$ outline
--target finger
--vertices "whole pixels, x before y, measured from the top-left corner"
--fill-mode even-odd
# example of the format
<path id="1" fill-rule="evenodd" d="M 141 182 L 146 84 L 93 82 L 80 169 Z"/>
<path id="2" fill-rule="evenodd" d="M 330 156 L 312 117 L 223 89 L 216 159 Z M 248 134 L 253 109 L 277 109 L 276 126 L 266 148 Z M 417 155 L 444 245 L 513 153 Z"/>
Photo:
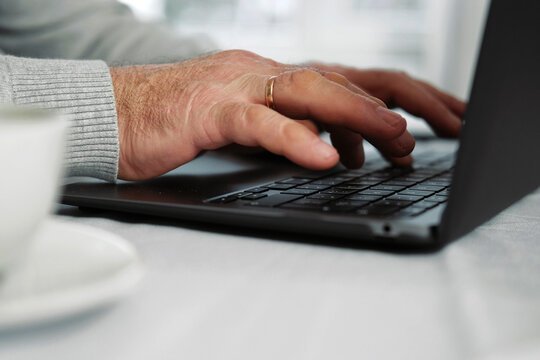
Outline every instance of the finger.
<path id="1" fill-rule="evenodd" d="M 381 106 L 376 102 L 364 96 L 357 94 L 311 70 L 298 70 L 279 75 L 275 80 L 273 97 L 276 110 L 290 118 L 314 119 L 326 124 L 346 127 L 356 132 L 373 138 L 392 139 L 401 135 L 406 130 L 406 121 L 399 115 Z M 263 77 L 265 84 L 267 79 Z"/>
<path id="2" fill-rule="evenodd" d="M 445 103 L 449 107 L 452 112 L 460 118 L 463 118 L 466 108 L 466 103 L 463 101 L 457 98 L 452 95 L 438 89 L 432 85 L 424 81 L 416 80 L 421 86 Z"/>
<path id="3" fill-rule="evenodd" d="M 321 71 L 320 73 L 326 78 L 341 85 L 345 87 L 349 90 L 353 92 L 367 97 L 376 102 L 383 107 L 387 107 L 387 105 L 380 99 L 369 94 L 362 89 L 351 82 L 344 76 L 338 73 L 334 72 L 325 72 Z"/>
<path id="4" fill-rule="evenodd" d="M 337 127 L 326 127 L 330 133 L 333 145 L 337 148 L 340 155 L 341 162 L 349 168 L 357 168 L 361 166 L 365 159 L 362 136 L 347 129 Z M 408 133 L 404 133 L 397 140 L 390 142 L 382 142 L 375 140 L 374 141 L 388 160 L 394 164 L 400 166 L 409 166 L 413 164 L 412 156 L 408 155 L 402 156 L 404 154 L 409 154 L 414 147 L 414 138 Z M 368 96 L 373 100 L 386 107 L 385 103 L 381 100 L 375 97 L 368 95 L 364 90 L 353 84 L 344 76 L 338 73 L 332 72 L 320 72 L 326 78 L 339 84 L 356 93 Z M 400 157 L 395 157 L 384 154 L 399 154 Z"/>
<path id="5" fill-rule="evenodd" d="M 396 139 L 387 140 L 383 140 L 375 138 L 366 138 L 366 140 L 376 147 L 384 156 L 389 158 L 396 157 L 403 157 L 409 155 L 413 150 L 415 146 L 415 141 L 413 136 L 407 131 L 406 131 Z"/>
<path id="6" fill-rule="evenodd" d="M 426 120 L 438 135 L 453 137 L 459 134 L 461 127 L 461 121 L 448 107 L 448 106 L 418 83 L 406 75 L 398 75 L 390 82 L 392 90 L 392 97 L 394 102 L 405 110 L 414 115 L 422 117 Z"/>
<path id="7" fill-rule="evenodd" d="M 413 165 L 413 158 L 410 154 L 406 156 L 402 157 L 390 157 L 384 156 L 390 163 L 396 166 L 401 167 L 409 167 Z"/>
<path id="8" fill-rule="evenodd" d="M 331 135 L 332 142 L 340 154 L 340 160 L 347 168 L 358 168 L 362 166 L 365 160 L 364 150 L 362 142 L 363 138 L 358 134 L 352 132 L 346 129 L 338 128 L 328 129 Z M 340 74 L 332 72 L 322 72 L 323 76 L 346 87 L 350 90 L 362 94 L 367 94 L 365 91 L 352 83 L 344 76 Z M 391 157 L 383 154 L 388 151 L 383 151 L 382 153 L 385 158 L 394 165 L 402 167 L 407 167 L 413 165 L 413 159 L 411 155 L 407 155 L 402 157 Z M 407 141 L 406 146 L 398 146 L 397 152 L 408 152 L 414 144 L 413 138 L 407 135 L 406 139 L 401 138 L 399 142 Z M 374 100 L 386 107 L 386 103 L 375 97 L 369 96 Z M 391 144 L 389 152 L 395 153 L 396 151 Z M 378 146 L 388 147 L 388 144 L 379 144 Z"/>
<path id="9" fill-rule="evenodd" d="M 222 136 L 229 141 L 248 146 L 261 146 L 273 153 L 285 156 L 290 160 L 304 167 L 317 170 L 330 168 L 338 162 L 339 156 L 335 148 L 321 140 L 319 136 L 297 121 L 290 119 L 262 105 L 248 104 L 231 104 L 221 111 L 222 116 L 219 118 L 217 126 Z"/>
<path id="10" fill-rule="evenodd" d="M 363 90 L 352 83 L 344 76 L 338 73 L 321 71 L 317 70 L 322 75 L 329 80 L 341 85 L 353 92 L 367 97 L 376 102 L 381 106 L 386 107 L 386 104 L 381 100 L 377 98 L 370 95 Z M 308 128 L 313 129 L 318 133 L 319 129 L 316 124 L 309 120 L 301 120 Z"/>
<path id="11" fill-rule="evenodd" d="M 296 122 L 304 126 L 309 130 L 313 132 L 313 133 L 317 135 L 319 134 L 319 130 L 317 126 L 313 121 L 309 120 L 296 120 Z"/>
<path id="12" fill-rule="evenodd" d="M 338 151 L 340 155 L 340 162 L 348 168 L 359 168 L 364 164 L 365 156 L 363 146 L 363 139 L 361 135 L 344 128 L 338 127 L 328 129 L 330 133 L 330 137 L 333 145 Z"/>

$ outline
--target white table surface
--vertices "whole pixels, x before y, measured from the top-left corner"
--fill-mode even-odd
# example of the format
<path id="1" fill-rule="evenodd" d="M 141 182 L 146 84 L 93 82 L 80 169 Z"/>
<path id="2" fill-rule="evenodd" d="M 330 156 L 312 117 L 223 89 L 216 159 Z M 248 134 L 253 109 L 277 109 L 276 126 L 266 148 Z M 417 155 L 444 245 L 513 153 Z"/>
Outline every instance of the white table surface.
<path id="1" fill-rule="evenodd" d="M 63 208 L 61 218 L 77 223 L 88 224 L 118 234 L 136 245 L 146 266 L 147 274 L 134 295 L 111 307 L 69 320 L 29 329 L 0 333 L 0 359 L 79 359 L 351 359 L 540 359 L 540 192 L 538 190 L 465 237 L 434 254 L 396 254 L 367 250 L 338 248 L 257 237 L 250 233 L 212 231 L 212 227 L 139 216 L 82 213 L 76 208 Z"/>

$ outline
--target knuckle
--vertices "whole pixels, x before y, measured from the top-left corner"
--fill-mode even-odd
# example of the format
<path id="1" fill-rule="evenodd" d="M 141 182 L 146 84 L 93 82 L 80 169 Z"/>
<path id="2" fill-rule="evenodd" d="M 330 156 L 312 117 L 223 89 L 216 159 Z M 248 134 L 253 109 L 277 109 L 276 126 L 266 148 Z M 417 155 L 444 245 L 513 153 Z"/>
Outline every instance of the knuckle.
<path id="1" fill-rule="evenodd" d="M 307 136 L 306 136 L 309 131 L 301 126 L 293 121 L 289 121 L 280 123 L 279 134 L 282 140 L 282 144 L 296 144 L 300 143 L 305 140 Z"/>
<path id="2" fill-rule="evenodd" d="M 219 121 L 219 128 L 221 133 L 226 137 L 229 132 L 234 126 L 235 121 L 238 121 L 238 119 L 243 119 L 244 115 L 245 109 L 243 105 L 238 103 L 230 103 L 222 106 L 220 110 L 219 109 L 220 116 L 218 117 Z"/>
<path id="3" fill-rule="evenodd" d="M 270 58 L 263 58 L 264 61 L 269 65 L 276 68 L 280 68 L 284 65 L 281 63 Z"/>
<path id="4" fill-rule="evenodd" d="M 280 138 L 286 141 L 292 140 L 293 129 L 292 128 L 291 123 L 287 122 L 284 122 L 280 124 L 279 129 L 279 134 Z"/>
<path id="5" fill-rule="evenodd" d="M 250 104 L 251 105 L 244 106 L 244 111 L 243 109 L 242 118 L 245 123 L 252 121 L 259 119 L 264 116 L 264 111 L 265 113 L 266 108 L 260 105 Z"/>
<path id="6" fill-rule="evenodd" d="M 231 127 L 235 133 L 237 138 L 242 138 L 246 140 L 248 139 L 257 138 L 265 135 L 256 133 L 267 120 L 263 118 L 267 115 L 265 106 L 254 104 L 240 104 L 237 111 L 237 115 L 232 121 Z"/>
<path id="7" fill-rule="evenodd" d="M 234 50 L 236 55 L 241 57 L 248 58 L 258 58 L 260 57 L 256 54 L 250 51 L 246 50 Z"/>
<path id="8" fill-rule="evenodd" d="M 399 79 L 408 81 L 408 80 L 412 79 L 411 78 L 406 71 L 396 71 L 395 74 Z"/>
<path id="9" fill-rule="evenodd" d="M 343 75 L 335 72 L 329 72 L 328 74 L 327 72 L 327 77 L 333 81 L 334 81 L 340 84 L 348 84 L 350 83 L 348 79 Z"/>
<path id="10" fill-rule="evenodd" d="M 290 72 L 289 80 L 292 86 L 297 86 L 303 88 L 312 86 L 317 83 L 322 79 L 322 75 L 314 70 L 308 69 L 300 69 Z"/>
<path id="11" fill-rule="evenodd" d="M 224 52 L 224 55 L 228 58 L 229 58 L 233 61 L 239 63 L 249 63 L 253 62 L 253 61 L 261 58 L 260 56 L 252 52 L 245 50 L 229 50 Z"/>

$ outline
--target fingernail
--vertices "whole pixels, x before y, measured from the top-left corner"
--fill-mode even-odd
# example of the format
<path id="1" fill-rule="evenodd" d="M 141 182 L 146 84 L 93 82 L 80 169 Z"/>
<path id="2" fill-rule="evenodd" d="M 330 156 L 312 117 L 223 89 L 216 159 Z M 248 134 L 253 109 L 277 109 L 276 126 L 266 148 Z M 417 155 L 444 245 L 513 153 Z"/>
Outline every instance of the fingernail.
<path id="1" fill-rule="evenodd" d="M 397 113 L 381 106 L 377 108 L 377 111 L 379 115 L 382 119 L 384 121 L 388 124 L 393 127 L 401 127 L 406 120 L 400 115 Z"/>
<path id="2" fill-rule="evenodd" d="M 459 134 L 461 130 L 462 126 L 462 120 L 458 117 L 453 115 L 454 119 L 453 121 L 455 129 L 455 134 Z"/>
<path id="3" fill-rule="evenodd" d="M 405 167 L 409 167 L 413 165 L 414 161 L 412 157 L 413 156 L 408 155 L 404 157 L 395 157 L 391 158 L 392 163 L 395 165 Z"/>
<path id="4" fill-rule="evenodd" d="M 333 147 L 326 143 L 320 140 L 317 140 L 313 147 L 314 152 L 324 159 L 328 159 L 336 156 L 337 155 L 337 151 Z"/>
<path id="5" fill-rule="evenodd" d="M 396 139 L 398 146 L 402 149 L 403 153 L 403 155 L 408 154 L 410 154 L 413 150 L 415 146 L 415 140 L 413 136 L 407 131 L 406 130 L 403 134 Z"/>

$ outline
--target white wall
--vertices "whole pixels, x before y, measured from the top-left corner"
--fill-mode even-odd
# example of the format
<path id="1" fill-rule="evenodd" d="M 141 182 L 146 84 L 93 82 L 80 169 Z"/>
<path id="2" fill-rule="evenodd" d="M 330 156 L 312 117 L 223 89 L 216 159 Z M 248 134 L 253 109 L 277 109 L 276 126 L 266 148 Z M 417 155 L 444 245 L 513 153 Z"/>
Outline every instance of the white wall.
<path id="1" fill-rule="evenodd" d="M 486 8 L 489 0 L 121 0 L 133 7 L 142 18 L 168 20 L 179 33 L 207 32 L 217 39 L 222 48 L 245 48 L 284 62 L 301 62 L 314 59 L 331 62 L 338 62 L 361 67 L 378 67 L 402 69 L 455 93 L 463 97 L 467 95 Z M 175 7 L 182 9 L 189 7 L 195 10 L 188 12 L 170 10 Z"/>
<path id="2" fill-rule="evenodd" d="M 452 8 L 453 14 L 451 17 L 452 21 L 448 25 L 448 44 L 441 76 L 441 85 L 450 90 L 463 97 L 468 96 L 480 43 L 489 4 L 490 0 L 453 0 Z"/>

